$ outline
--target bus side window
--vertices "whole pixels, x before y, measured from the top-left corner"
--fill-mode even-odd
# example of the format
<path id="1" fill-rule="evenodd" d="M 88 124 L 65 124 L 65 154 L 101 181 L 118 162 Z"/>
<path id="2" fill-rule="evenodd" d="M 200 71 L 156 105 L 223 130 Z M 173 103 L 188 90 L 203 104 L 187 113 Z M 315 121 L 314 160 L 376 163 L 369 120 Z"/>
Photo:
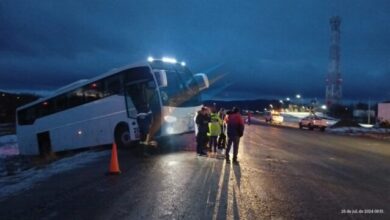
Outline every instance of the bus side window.
<path id="1" fill-rule="evenodd" d="M 59 96 L 56 99 L 56 112 L 59 112 L 67 109 L 68 107 L 68 99 L 67 94 Z"/>
<path id="2" fill-rule="evenodd" d="M 84 87 L 84 96 L 85 102 L 91 102 L 99 99 L 103 97 L 102 90 L 103 90 L 102 85 L 102 84 L 99 80 L 98 82 L 94 82 Z"/>
<path id="3" fill-rule="evenodd" d="M 116 76 L 108 77 L 108 78 L 104 80 L 104 97 L 113 95 L 118 94 L 120 94 L 121 90 L 121 85 L 119 75 L 114 75 Z"/>
<path id="4" fill-rule="evenodd" d="M 84 104 L 84 96 L 83 91 L 82 89 L 78 89 L 69 93 L 69 108 Z"/>
<path id="5" fill-rule="evenodd" d="M 36 118 L 36 106 L 32 106 L 26 109 L 21 110 L 18 114 L 18 121 L 19 125 L 24 125 L 33 124 Z"/>
<path id="6" fill-rule="evenodd" d="M 126 101 L 128 117 L 132 118 L 136 118 L 137 116 L 137 112 L 138 112 L 136 107 L 139 107 L 140 103 L 141 102 L 143 97 L 139 95 L 140 91 L 141 88 L 139 84 L 133 84 L 129 86 L 127 86 L 126 91 Z"/>
<path id="7" fill-rule="evenodd" d="M 55 104 L 53 99 L 49 100 L 47 100 L 43 102 L 39 105 L 39 112 L 38 117 L 42 117 L 54 113 L 55 108 Z"/>

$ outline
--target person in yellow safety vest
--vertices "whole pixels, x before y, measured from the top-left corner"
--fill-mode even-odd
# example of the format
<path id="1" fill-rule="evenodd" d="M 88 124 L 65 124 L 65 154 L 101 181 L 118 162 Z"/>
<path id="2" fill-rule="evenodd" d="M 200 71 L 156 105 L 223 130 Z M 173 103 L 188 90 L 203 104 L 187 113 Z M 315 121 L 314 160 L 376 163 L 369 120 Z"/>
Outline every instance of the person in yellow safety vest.
<path id="1" fill-rule="evenodd" d="M 210 121 L 208 125 L 209 126 L 209 130 L 208 134 L 210 141 L 209 139 L 209 144 L 210 150 L 214 149 L 214 152 L 217 152 L 217 139 L 221 132 L 221 126 L 223 122 L 220 118 L 218 114 L 214 108 L 213 111 L 210 116 Z"/>

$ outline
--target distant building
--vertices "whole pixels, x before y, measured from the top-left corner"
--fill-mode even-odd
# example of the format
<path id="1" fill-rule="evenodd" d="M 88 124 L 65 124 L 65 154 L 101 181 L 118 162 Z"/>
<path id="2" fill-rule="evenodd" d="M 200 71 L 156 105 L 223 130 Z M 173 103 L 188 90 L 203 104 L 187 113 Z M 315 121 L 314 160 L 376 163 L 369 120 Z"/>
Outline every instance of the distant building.
<path id="1" fill-rule="evenodd" d="M 378 120 L 382 122 L 388 121 L 389 123 L 390 121 L 390 103 L 379 103 L 378 106 Z"/>

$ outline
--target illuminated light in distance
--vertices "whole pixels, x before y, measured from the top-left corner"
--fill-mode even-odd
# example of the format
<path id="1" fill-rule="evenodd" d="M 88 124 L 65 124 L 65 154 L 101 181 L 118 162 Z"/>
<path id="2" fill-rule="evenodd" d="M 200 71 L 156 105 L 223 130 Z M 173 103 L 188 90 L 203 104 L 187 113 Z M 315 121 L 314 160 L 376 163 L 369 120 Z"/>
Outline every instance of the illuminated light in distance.
<path id="1" fill-rule="evenodd" d="M 82 135 L 83 132 L 80 130 L 78 130 L 77 134 L 80 135 Z"/>
<path id="2" fill-rule="evenodd" d="M 154 60 L 154 58 L 150 56 L 147 58 L 148 62 L 153 62 Z"/>
<path id="3" fill-rule="evenodd" d="M 327 106 L 326 105 L 322 105 L 321 108 L 325 110 L 327 109 Z"/>
<path id="4" fill-rule="evenodd" d="M 163 57 L 162 60 L 164 62 L 171 63 L 175 63 L 173 64 L 177 63 L 177 60 L 173 58 L 165 57 Z"/>
<path id="5" fill-rule="evenodd" d="M 182 67 L 183 66 L 186 66 L 186 63 L 185 62 L 181 62 Z"/>
<path id="6" fill-rule="evenodd" d="M 301 96 L 302 95 L 298 94 L 296 96 L 297 99 L 301 98 Z"/>
<path id="7" fill-rule="evenodd" d="M 285 99 L 288 101 L 290 101 L 290 98 L 288 97 Z"/>

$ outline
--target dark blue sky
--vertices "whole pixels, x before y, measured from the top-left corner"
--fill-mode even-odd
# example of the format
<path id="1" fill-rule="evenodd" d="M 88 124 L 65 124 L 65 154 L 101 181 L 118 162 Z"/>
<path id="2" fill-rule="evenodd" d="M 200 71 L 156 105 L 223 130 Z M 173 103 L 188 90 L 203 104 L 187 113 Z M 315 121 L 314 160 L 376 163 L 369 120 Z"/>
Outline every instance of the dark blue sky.
<path id="1" fill-rule="evenodd" d="M 185 61 L 194 72 L 207 72 L 211 78 L 224 76 L 210 88 L 209 94 L 219 98 L 236 97 L 240 98 L 285 97 L 300 93 L 305 97 L 324 98 L 325 75 L 327 71 L 330 37 L 329 18 L 334 15 L 342 16 L 341 33 L 341 69 L 344 80 L 344 97 L 348 99 L 365 100 L 369 97 L 380 100 L 390 99 L 390 0 L 291 0 L 245 0 L 229 1 L 225 0 L 125 1 L 118 0 L 110 1 L 60 1 L 42 0 L 36 1 L 0 0 L 0 89 L 17 90 L 52 90 L 81 78 L 89 78 L 113 68 L 146 59 L 150 55 L 155 57 L 172 56 Z"/>

